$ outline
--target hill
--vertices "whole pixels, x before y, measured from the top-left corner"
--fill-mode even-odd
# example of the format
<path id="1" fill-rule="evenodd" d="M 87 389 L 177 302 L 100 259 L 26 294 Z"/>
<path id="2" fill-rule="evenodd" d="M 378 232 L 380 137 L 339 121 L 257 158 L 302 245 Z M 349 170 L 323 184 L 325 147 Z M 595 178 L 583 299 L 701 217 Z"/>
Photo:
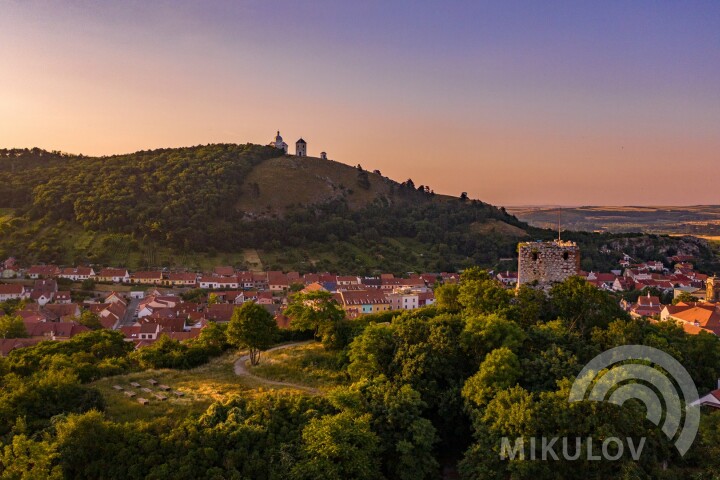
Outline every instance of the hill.
<path id="1" fill-rule="evenodd" d="M 415 186 L 411 180 L 399 183 L 373 172 L 327 160 L 282 156 L 276 149 L 261 146 L 223 144 L 148 151 L 104 157 L 91 157 L 36 150 L 0 150 L 0 255 L 15 255 L 27 262 L 89 263 L 126 265 L 134 269 L 158 266 L 201 268 L 220 262 L 246 266 L 250 257 L 260 255 L 255 267 L 297 269 L 302 271 L 330 269 L 364 272 L 379 269 L 401 272 L 413 269 L 445 270 L 476 263 L 491 265 L 499 257 L 512 257 L 517 237 L 525 235 L 526 225 L 499 209 L 481 202 L 436 195 L 428 188 Z M 492 221 L 492 228 L 478 227 Z"/>
<path id="2" fill-rule="evenodd" d="M 355 273 L 426 271 L 450 271 L 472 265 L 512 269 L 518 239 L 552 239 L 554 232 L 531 227 L 501 209 L 479 201 L 435 194 L 429 186 L 416 186 L 411 179 L 400 183 L 374 172 L 328 160 L 284 156 L 274 148 L 255 145 L 217 144 L 184 148 L 164 149 L 103 157 L 92 157 L 33 149 L 0 150 L 0 256 L 14 255 L 25 263 L 44 262 L 126 266 L 132 269 L 159 267 L 205 269 L 221 263 L 253 269 L 350 272 Z M 611 235 L 568 234 L 585 246 L 583 269 L 609 269 L 617 255 L 598 254 L 600 247 L 615 237 Z"/>

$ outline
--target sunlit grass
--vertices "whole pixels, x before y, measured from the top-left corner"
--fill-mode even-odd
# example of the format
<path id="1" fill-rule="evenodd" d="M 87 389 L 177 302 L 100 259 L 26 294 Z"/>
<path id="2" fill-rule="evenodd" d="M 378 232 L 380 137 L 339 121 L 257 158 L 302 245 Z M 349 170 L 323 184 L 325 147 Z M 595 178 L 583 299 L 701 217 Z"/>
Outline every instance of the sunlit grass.
<path id="1" fill-rule="evenodd" d="M 234 362 L 245 352 L 230 352 L 202 366 L 188 370 L 175 370 L 171 369 L 149 370 L 102 379 L 90 384 L 101 392 L 105 400 L 107 417 L 120 422 L 168 418 L 180 420 L 188 416 L 201 414 L 214 402 L 227 400 L 239 395 L 253 396 L 268 390 L 286 389 L 264 383 L 262 379 L 235 375 Z M 273 371 L 279 378 L 284 376 L 291 382 L 314 387 L 330 386 L 339 383 L 342 375 L 322 365 L 330 359 L 320 346 L 310 345 L 314 348 L 301 347 L 285 356 L 282 351 L 265 354 L 263 360 L 273 359 L 273 367 L 267 372 L 255 367 L 251 373 L 269 378 Z M 171 388 L 171 392 L 163 392 L 148 382 L 152 379 Z M 127 397 L 124 392 L 115 390 L 114 384 L 136 393 L 135 397 Z M 151 394 L 129 384 L 135 381 L 143 387 L 151 389 Z M 167 400 L 161 401 L 154 397 L 152 393 L 161 393 L 167 396 Z M 138 401 L 138 397 L 149 399 L 149 404 L 141 405 Z M 173 391 L 182 391 L 183 397 L 174 396 Z M 312 363 L 318 364 L 317 372 L 312 371 Z"/>
<path id="2" fill-rule="evenodd" d="M 211 361 L 207 364 L 191 370 L 150 370 L 101 379 L 92 385 L 102 392 L 106 405 L 106 412 L 109 418 L 118 421 L 148 420 L 159 417 L 175 417 L 179 419 L 189 415 L 203 413 L 212 402 L 226 399 L 247 392 L 251 387 L 245 384 L 243 379 L 234 374 L 233 363 L 239 355 L 235 353 L 230 353 Z M 150 394 L 130 386 L 130 382 L 136 382 L 156 392 L 161 393 L 159 389 L 150 385 L 149 379 L 157 380 L 161 384 L 171 387 L 172 391 L 181 391 L 184 397 L 177 397 L 171 393 L 164 394 L 169 398 L 164 401 L 160 401 Z M 129 398 L 121 391 L 115 391 L 113 385 L 120 385 L 126 390 L 133 390 L 137 395 L 133 398 Z M 137 397 L 147 398 L 150 402 L 146 405 L 139 405 Z"/>
<path id="3" fill-rule="evenodd" d="M 272 380 L 299 384 L 316 388 L 327 388 L 347 383 L 348 379 L 345 366 L 341 364 L 337 352 L 328 352 L 319 342 L 306 345 L 274 351 L 262 354 L 260 364 L 249 371 L 255 375 Z"/>

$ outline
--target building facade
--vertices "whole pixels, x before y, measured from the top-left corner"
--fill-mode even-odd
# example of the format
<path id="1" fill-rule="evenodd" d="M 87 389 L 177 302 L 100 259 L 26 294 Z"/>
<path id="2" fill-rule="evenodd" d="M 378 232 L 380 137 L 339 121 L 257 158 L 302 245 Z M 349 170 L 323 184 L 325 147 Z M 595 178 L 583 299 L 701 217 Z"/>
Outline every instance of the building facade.
<path id="1" fill-rule="evenodd" d="M 304 139 L 300 138 L 296 143 L 296 156 L 301 157 L 306 157 L 307 155 L 307 144 L 304 140 Z"/>
<path id="2" fill-rule="evenodd" d="M 275 139 L 268 145 L 274 147 L 281 150 L 286 154 L 288 153 L 288 145 L 284 142 L 282 137 L 280 133 L 278 129 Z"/>
<path id="3" fill-rule="evenodd" d="M 536 283 L 539 287 L 546 288 L 557 282 L 561 282 L 572 276 L 578 275 L 580 271 L 580 254 L 579 247 L 573 242 L 557 240 L 549 242 L 525 242 L 519 244 L 518 269 L 517 285 Z"/>

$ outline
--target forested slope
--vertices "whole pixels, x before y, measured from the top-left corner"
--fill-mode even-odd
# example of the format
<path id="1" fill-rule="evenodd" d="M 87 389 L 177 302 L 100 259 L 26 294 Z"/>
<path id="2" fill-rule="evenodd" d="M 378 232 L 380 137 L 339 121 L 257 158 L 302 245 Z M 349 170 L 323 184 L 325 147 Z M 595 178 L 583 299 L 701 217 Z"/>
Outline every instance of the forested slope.
<path id="1" fill-rule="evenodd" d="M 13 255 L 25 263 L 45 262 L 126 266 L 130 268 L 175 267 L 202 269 L 218 263 L 250 268 L 245 251 L 259 255 L 262 265 L 253 268 L 359 273 L 455 270 L 475 265 L 512 270 L 518 240 L 554 238 L 553 232 L 528 226 L 500 208 L 465 197 L 437 196 L 429 185 L 416 185 L 410 178 L 400 183 L 371 171 L 328 160 L 284 156 L 274 148 L 255 145 L 216 144 L 184 148 L 162 149 L 103 157 L 91 157 L 32 149 L 0 150 L 0 256 Z M 583 269 L 608 270 L 620 254 L 599 254 L 601 246 L 622 236 L 567 233 L 567 237 L 579 240 L 584 253 Z M 654 256 L 663 255 L 661 250 L 647 249 Z M 709 258 L 707 247 L 701 253 Z"/>

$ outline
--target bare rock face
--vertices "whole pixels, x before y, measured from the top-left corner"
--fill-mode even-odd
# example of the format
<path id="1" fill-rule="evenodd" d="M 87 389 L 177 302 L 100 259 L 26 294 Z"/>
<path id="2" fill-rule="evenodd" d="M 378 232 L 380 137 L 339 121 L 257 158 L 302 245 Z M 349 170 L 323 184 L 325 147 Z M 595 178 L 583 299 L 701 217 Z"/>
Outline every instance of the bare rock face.
<path id="1" fill-rule="evenodd" d="M 557 282 L 561 282 L 572 276 L 580 274 L 580 249 L 574 242 L 556 240 L 551 242 L 524 242 L 519 244 L 518 271 L 518 287 L 523 284 L 537 282 L 539 287 L 546 288 Z"/>

